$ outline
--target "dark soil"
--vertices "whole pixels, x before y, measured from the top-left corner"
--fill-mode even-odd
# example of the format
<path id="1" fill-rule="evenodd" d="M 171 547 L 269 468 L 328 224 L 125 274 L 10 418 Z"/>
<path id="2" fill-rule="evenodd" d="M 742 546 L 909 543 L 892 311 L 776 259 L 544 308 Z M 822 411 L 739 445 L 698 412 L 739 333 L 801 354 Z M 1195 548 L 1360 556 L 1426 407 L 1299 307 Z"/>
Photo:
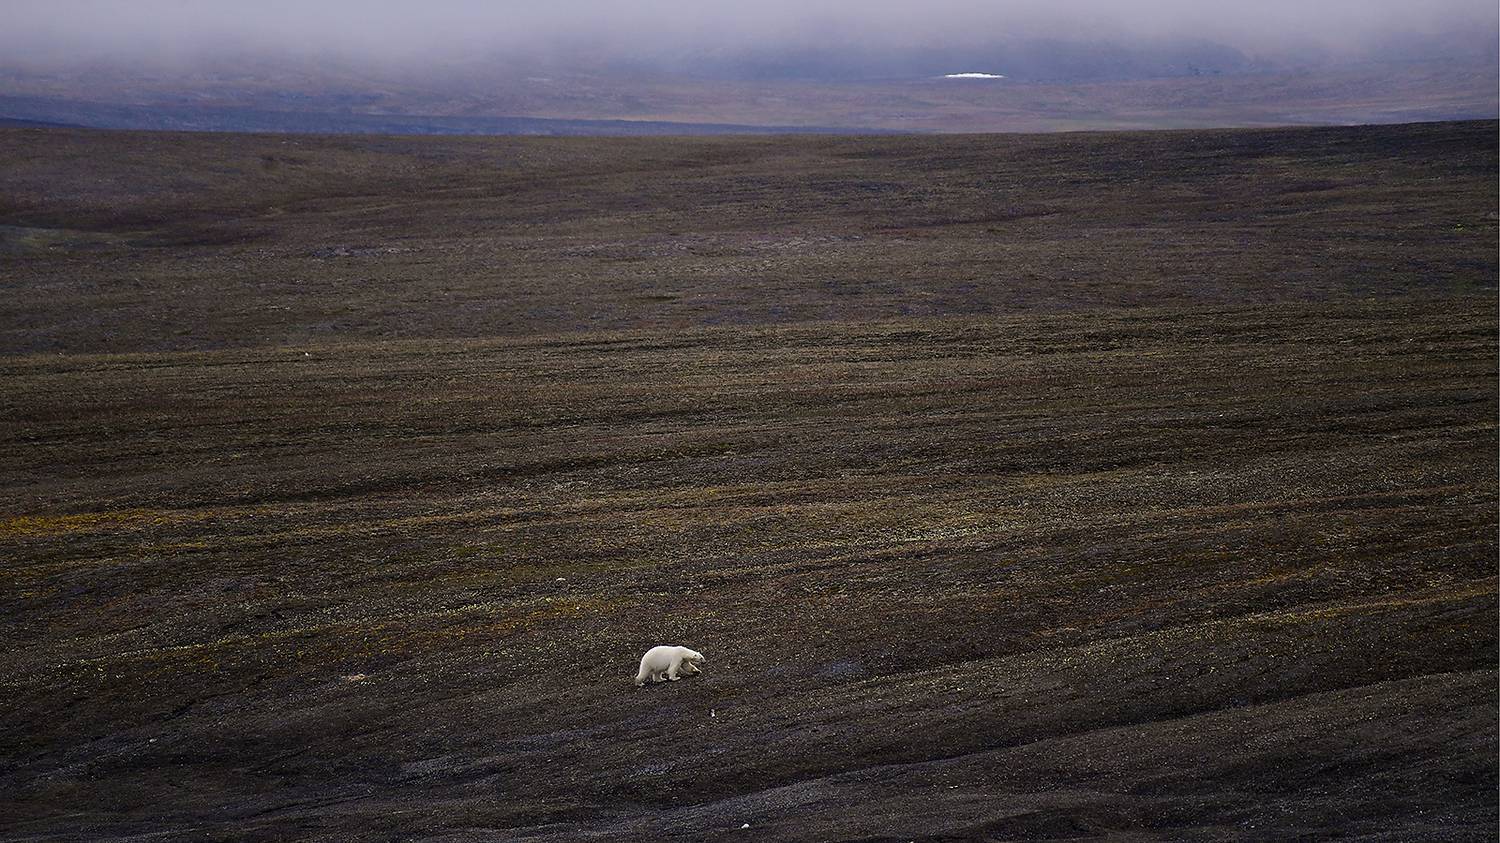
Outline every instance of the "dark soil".
<path id="1" fill-rule="evenodd" d="M 1348 129 L 946 138 L 446 139 L 159 135 L 0 129 L 0 577 L 0 836 L 7 840 L 1146 839 L 1493 839 L 1497 820 L 1496 124 L 1480 123 Z M 636 660 L 657 643 L 686 644 L 709 657 L 702 676 L 636 690 Z"/>

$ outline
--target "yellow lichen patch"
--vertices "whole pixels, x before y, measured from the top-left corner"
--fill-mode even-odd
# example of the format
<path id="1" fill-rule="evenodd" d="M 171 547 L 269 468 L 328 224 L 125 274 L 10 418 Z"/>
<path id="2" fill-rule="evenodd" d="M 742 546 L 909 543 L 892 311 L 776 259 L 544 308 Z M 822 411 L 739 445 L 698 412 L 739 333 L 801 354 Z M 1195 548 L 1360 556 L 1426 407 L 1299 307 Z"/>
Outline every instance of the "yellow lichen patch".
<path id="1" fill-rule="evenodd" d="M 261 546 L 274 541 L 304 541 L 314 539 L 370 537 L 415 531 L 437 532 L 440 528 L 483 523 L 492 520 L 512 517 L 521 510 L 507 507 L 492 507 L 418 516 L 403 516 L 387 518 L 370 518 L 357 515 L 335 524 L 315 524 L 298 526 L 288 529 L 269 529 L 242 535 L 224 535 L 214 538 L 214 546 L 222 549 L 249 546 Z M 194 545 L 172 544 L 157 548 L 163 550 L 194 549 Z M 259 514 L 262 509 L 245 509 L 242 514 Z"/>
<path id="2" fill-rule="evenodd" d="M 1321 606 L 1309 609 L 1299 608 L 1253 616 L 1252 621 L 1295 622 L 1307 620 L 1325 620 L 1359 613 L 1411 607 L 1428 604 L 1470 600 L 1476 597 L 1493 596 L 1496 592 L 1496 583 L 1493 579 L 1463 583 L 1452 589 L 1435 593 L 1419 593 L 1414 595 L 1353 601 L 1331 606 Z"/>
<path id="3" fill-rule="evenodd" d="M 195 509 L 151 509 L 137 508 L 67 514 L 47 514 L 23 515 L 0 520 L 0 540 L 13 539 L 45 538 L 115 531 L 151 529 L 187 525 L 223 518 L 245 518 L 258 515 L 285 514 L 285 510 L 262 506 L 235 507 L 231 506 Z M 167 549 L 178 545 L 166 545 Z"/>
<path id="4" fill-rule="evenodd" d="M 150 517 L 153 513 L 143 510 L 122 510 L 110 512 L 97 512 L 62 515 L 30 515 L 14 517 L 0 522 L 0 539 L 50 537 L 78 533 L 92 532 L 122 526 L 132 526 Z"/>

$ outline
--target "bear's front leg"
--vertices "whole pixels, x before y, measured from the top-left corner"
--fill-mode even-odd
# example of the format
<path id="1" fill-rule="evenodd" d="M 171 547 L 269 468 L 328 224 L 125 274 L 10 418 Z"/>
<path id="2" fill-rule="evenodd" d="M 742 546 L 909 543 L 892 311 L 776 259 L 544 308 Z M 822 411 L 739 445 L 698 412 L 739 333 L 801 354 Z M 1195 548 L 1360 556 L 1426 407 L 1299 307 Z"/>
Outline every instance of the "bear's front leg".
<path id="1" fill-rule="evenodd" d="M 677 681 L 680 677 L 678 672 L 683 662 L 679 661 L 674 661 L 670 666 L 668 672 L 668 677 L 669 681 Z"/>

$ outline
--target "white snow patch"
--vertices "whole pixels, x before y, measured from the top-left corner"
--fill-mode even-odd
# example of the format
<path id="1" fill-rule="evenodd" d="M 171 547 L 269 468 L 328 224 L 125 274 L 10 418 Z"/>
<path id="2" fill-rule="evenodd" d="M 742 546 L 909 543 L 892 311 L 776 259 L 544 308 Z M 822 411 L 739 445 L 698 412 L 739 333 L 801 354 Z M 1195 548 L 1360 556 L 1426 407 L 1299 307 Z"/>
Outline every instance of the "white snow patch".
<path id="1" fill-rule="evenodd" d="M 950 79 L 1002 79 L 1007 78 L 1003 75 L 978 72 L 961 72 L 957 73 L 946 74 L 941 78 Z"/>

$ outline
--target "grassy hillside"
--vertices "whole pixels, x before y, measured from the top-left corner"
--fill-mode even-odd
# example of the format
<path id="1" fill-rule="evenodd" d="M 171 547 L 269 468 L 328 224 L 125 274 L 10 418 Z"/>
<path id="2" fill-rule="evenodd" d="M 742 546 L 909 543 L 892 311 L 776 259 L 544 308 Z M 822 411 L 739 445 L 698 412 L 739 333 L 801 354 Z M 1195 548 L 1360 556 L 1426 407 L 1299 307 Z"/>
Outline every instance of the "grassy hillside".
<path id="1" fill-rule="evenodd" d="M 1496 824 L 1496 125 L 1489 123 L 1353 129 L 1032 137 L 506 140 L 178 136 L 21 129 L 0 131 L 4 282 L 0 369 L 0 625 L 0 837 L 7 839 L 443 839 L 713 838 L 750 824 L 746 839 L 829 839 L 1332 836 L 1486 840 Z M 709 655 L 702 677 L 636 690 L 635 660 L 654 643 L 684 643 Z"/>

